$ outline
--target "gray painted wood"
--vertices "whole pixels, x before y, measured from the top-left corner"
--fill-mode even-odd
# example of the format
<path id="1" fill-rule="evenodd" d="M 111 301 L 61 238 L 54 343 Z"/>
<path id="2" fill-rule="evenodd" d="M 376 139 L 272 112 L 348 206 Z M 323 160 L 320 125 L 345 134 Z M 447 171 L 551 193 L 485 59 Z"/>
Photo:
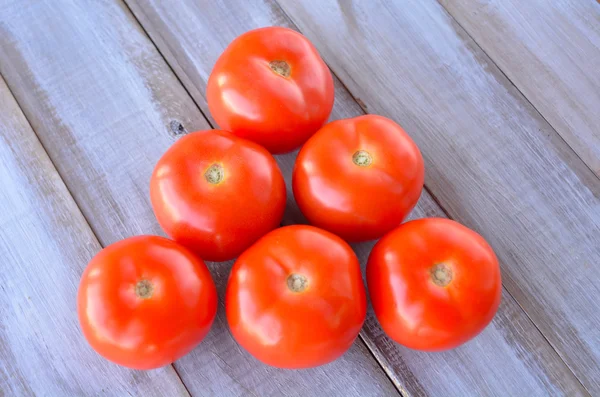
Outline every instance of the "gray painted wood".
<path id="1" fill-rule="evenodd" d="M 97 240 L 4 82 L 0 76 L 0 396 L 32 396 L 117 395 L 184 396 L 188 393 L 171 366 L 147 372 L 129 370 L 105 361 L 88 346 L 80 331 L 76 311 L 76 295 L 80 276 L 86 264 L 101 247 Z"/>
<path id="2" fill-rule="evenodd" d="M 600 173 L 600 4 L 594 0 L 531 0 L 527 1 L 511 0 L 441 0 L 440 2 L 528 99 L 599 177 Z"/>
<path id="3" fill-rule="evenodd" d="M 0 70 L 64 180 L 102 244 L 106 245 L 126 236 L 143 233 L 161 234 L 149 205 L 148 184 L 155 162 L 181 132 L 210 128 L 201 113 L 123 3 L 116 1 L 89 2 L 61 1 L 59 5 L 49 1 L 3 3 L 0 7 Z M 231 262 L 210 265 L 221 299 L 218 316 L 209 335 L 192 353 L 173 364 L 192 395 L 349 395 L 376 396 L 397 394 L 396 390 L 360 339 L 340 360 L 322 367 L 300 371 L 279 370 L 261 364 L 239 348 L 227 330 L 222 298 Z M 58 250 L 60 240 L 46 243 Z"/>
<path id="4" fill-rule="evenodd" d="M 370 112 L 379 113 L 399 121 L 420 146 L 426 162 L 428 187 L 452 217 L 480 232 L 494 247 L 502 263 L 504 285 L 592 394 L 600 394 L 600 314 L 597 303 L 600 299 L 600 282 L 595 267 L 600 261 L 600 181 L 454 20 L 449 16 L 441 5 L 432 0 L 397 2 L 299 2 L 280 0 L 284 10 L 325 56 L 326 60 L 353 94 L 360 98 Z"/>
<path id="5" fill-rule="evenodd" d="M 407 395 L 549 395 L 580 395 L 586 392 L 537 330 L 510 294 L 505 291 L 502 304 L 496 318 L 488 328 L 473 341 L 458 349 L 444 353 L 430 354 L 412 351 L 399 346 L 385 336 L 370 309 L 362 336 L 398 387 Z M 166 4 L 157 0 L 127 0 L 128 4 L 197 103 L 206 109 L 204 95 L 206 82 L 213 64 L 227 44 L 236 36 L 252 28 L 271 25 L 294 27 L 278 6 L 268 2 L 252 1 L 226 2 L 213 2 L 181 1 L 176 4 Z M 336 79 L 336 99 L 332 119 L 356 116 L 364 113 L 340 82 Z M 411 217 L 445 216 L 429 194 L 425 193 Z M 294 203 L 290 201 L 285 223 L 305 222 Z M 356 245 L 356 250 L 364 266 L 372 243 Z M 289 157 L 280 163 L 288 181 L 291 170 Z"/>

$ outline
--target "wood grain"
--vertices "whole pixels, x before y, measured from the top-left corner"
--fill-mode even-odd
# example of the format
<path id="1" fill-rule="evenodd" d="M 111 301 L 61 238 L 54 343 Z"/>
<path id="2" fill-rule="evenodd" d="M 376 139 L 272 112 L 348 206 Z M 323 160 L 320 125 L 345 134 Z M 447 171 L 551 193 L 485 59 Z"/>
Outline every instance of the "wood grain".
<path id="1" fill-rule="evenodd" d="M 201 113 L 123 3 L 116 1 L 88 2 L 63 1 L 59 6 L 49 1 L 3 3 L 0 7 L 0 69 L 65 182 L 103 246 L 123 237 L 142 233 L 161 234 L 149 205 L 148 182 L 155 162 L 181 132 L 210 128 Z M 397 394 L 396 390 L 360 339 L 340 360 L 323 367 L 302 371 L 279 370 L 261 364 L 239 348 L 227 330 L 222 301 L 225 284 L 231 263 L 210 264 L 221 298 L 217 320 L 209 335 L 192 353 L 174 364 L 192 395 L 353 395 L 376 396 Z M 52 244 L 53 249 L 60 249 L 59 241 Z"/>
<path id="2" fill-rule="evenodd" d="M 594 0 L 523 1 L 515 0 L 440 0 L 440 2 L 496 64 L 598 176 L 600 176 L 600 5 Z"/>
<path id="3" fill-rule="evenodd" d="M 0 78 L 0 285 L 0 395 L 13 396 L 55 395 L 155 395 L 184 396 L 188 393 L 171 366 L 153 371 L 143 372 L 128 370 L 105 361 L 88 346 L 80 331 L 76 313 L 76 293 L 80 275 L 87 262 L 100 249 L 100 245 L 1 77 Z"/>
<path id="4" fill-rule="evenodd" d="M 414 138 L 422 150 L 426 162 L 428 187 L 452 217 L 482 233 L 495 249 L 501 260 L 505 286 L 592 394 L 600 394 L 600 314 L 597 303 L 600 299 L 600 280 L 596 275 L 595 265 L 600 262 L 600 181 L 442 7 L 434 0 L 395 2 L 297 2 L 282 0 L 280 4 L 304 33 L 314 41 L 333 69 L 353 94 L 361 99 L 369 110 L 397 119 Z"/>
<path id="5" fill-rule="evenodd" d="M 456 350 L 437 354 L 428 354 L 405 349 L 389 340 L 382 332 L 370 309 L 362 336 L 399 388 L 407 395 L 540 395 L 557 394 L 578 395 L 586 393 L 564 364 L 533 325 L 513 298 L 505 292 L 503 302 L 497 316 L 490 326 L 474 341 Z M 239 1 L 225 9 L 223 2 L 198 2 L 189 0 L 167 5 L 157 0 L 127 0 L 128 4 L 197 103 L 207 109 L 204 96 L 206 81 L 214 62 L 228 43 L 236 36 L 252 28 L 271 25 L 294 27 L 276 4 L 259 1 Z M 364 113 L 340 82 L 336 80 L 336 99 L 332 119 L 356 116 Z M 411 217 L 445 216 L 429 194 L 425 193 Z M 304 221 L 295 204 L 289 202 L 290 212 L 286 217 L 287 223 Z M 364 266 L 371 244 L 362 244 L 355 247 Z M 287 163 L 280 163 L 288 179 L 291 171 Z"/>

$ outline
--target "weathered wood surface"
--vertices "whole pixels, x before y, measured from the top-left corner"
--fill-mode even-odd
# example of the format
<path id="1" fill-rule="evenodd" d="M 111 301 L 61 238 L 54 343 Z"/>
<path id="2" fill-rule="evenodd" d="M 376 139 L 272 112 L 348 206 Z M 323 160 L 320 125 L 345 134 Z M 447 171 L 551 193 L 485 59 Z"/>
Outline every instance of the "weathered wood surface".
<path id="1" fill-rule="evenodd" d="M 491 0 L 440 0 L 440 2 L 528 99 L 598 176 L 600 176 L 600 4 L 595 0 Z"/>
<path id="2" fill-rule="evenodd" d="M 599 182 L 560 137 L 559 133 L 592 168 L 598 152 L 593 104 L 580 101 L 587 91 L 568 92 L 571 83 L 579 90 L 582 79 L 598 86 L 589 63 L 580 64 L 580 47 L 554 61 L 551 54 L 532 50 L 539 37 L 525 39 L 530 60 L 559 82 L 555 91 L 537 92 L 529 80 L 533 72 L 514 60 L 497 61 L 515 55 L 488 36 L 481 43 L 507 75 L 557 130 L 553 129 L 457 24 L 434 1 L 329 3 L 281 1 L 285 10 L 319 49 L 350 91 L 337 81 L 333 119 L 361 114 L 361 107 L 399 120 L 421 147 L 427 161 L 427 184 L 437 200 L 425 193 L 413 216 L 444 216 L 437 199 L 452 217 L 478 230 L 494 245 L 502 261 L 506 289 L 498 316 L 478 338 L 457 350 L 430 355 L 402 348 L 384 336 L 370 309 L 362 337 L 399 389 L 410 395 L 582 395 L 585 391 L 524 312 L 523 308 L 592 393 L 598 392 L 600 345 L 597 306 L 599 287 L 592 267 L 599 262 Z M 293 25 L 276 2 L 161 2 L 157 0 L 127 0 L 130 6 L 186 88 L 181 85 L 121 2 L 17 2 L 0 4 L 0 69 L 102 245 L 136 233 L 160 233 L 150 209 L 146 188 L 154 162 L 179 133 L 210 127 L 196 106 L 206 111 L 204 87 L 215 59 L 235 36 L 256 26 Z M 171 367 L 151 372 L 132 372 L 105 362 L 89 349 L 80 335 L 75 318 L 75 291 L 82 268 L 100 246 L 20 111 L 0 81 L 0 319 L 0 394 L 125 394 L 172 395 L 187 394 Z M 360 341 L 339 362 L 310 371 L 282 371 L 265 367 L 241 351 L 229 335 L 222 309 L 210 335 L 192 354 L 174 364 L 192 395 L 388 395 L 396 392 Z M 560 31 L 589 51 L 599 46 L 591 15 L 571 14 L 568 23 L 584 18 L 586 43 L 578 31 Z M 508 14 L 482 5 L 497 28 L 518 27 Z M 230 263 L 210 264 L 222 299 Z M 578 68 L 571 77 L 554 66 L 575 60 Z M 288 178 L 294 155 L 278 158 Z M 286 222 L 303 220 L 293 204 L 286 215 Z M 453 14 L 463 6 L 451 0 L 440 0 Z M 355 247 L 364 264 L 371 244 Z M 519 34 L 532 34 L 539 28 L 538 19 Z M 566 105 L 542 98 L 565 94 Z M 561 17 L 550 13 L 541 15 L 551 22 Z M 474 24 L 465 27 L 479 40 Z M 562 35 L 558 46 L 570 48 Z M 547 115 L 556 111 L 559 122 Z M 594 51 L 586 60 L 598 59 Z"/>
<path id="3" fill-rule="evenodd" d="M 100 245 L 4 82 L 0 76 L 0 396 L 47 396 L 101 395 L 159 395 L 184 396 L 189 394 L 171 366 L 148 372 L 133 371 L 110 364 L 95 353 L 86 343 L 79 329 L 76 312 L 76 295 L 80 274 L 87 261 L 100 249 Z"/>
<path id="4" fill-rule="evenodd" d="M 437 354 L 428 354 L 405 349 L 390 341 L 383 333 L 370 310 L 362 336 L 398 387 L 409 395 L 510 395 L 585 394 L 584 390 L 511 296 L 506 292 L 499 313 L 491 325 L 474 341 L 456 350 Z M 199 2 L 190 0 L 169 4 L 156 0 L 126 0 L 129 6 L 198 104 L 207 112 L 204 95 L 206 82 L 215 61 L 227 44 L 236 36 L 252 28 L 273 25 L 294 27 L 275 3 L 260 1 L 239 1 L 226 7 L 223 2 Z M 336 99 L 332 119 L 362 115 L 362 110 L 340 83 L 336 80 Z M 428 194 L 424 194 L 412 217 L 433 216 L 445 216 L 441 210 Z M 355 247 L 364 265 L 371 243 Z M 285 221 L 303 221 L 294 204 Z M 288 179 L 291 169 L 285 165 L 291 161 L 287 158 L 281 164 Z"/>
<path id="5" fill-rule="evenodd" d="M 420 146 L 426 162 L 428 187 L 450 216 L 482 233 L 495 249 L 501 261 L 505 286 L 577 376 L 592 394 L 600 394 L 600 314 L 597 303 L 600 299 L 600 280 L 595 269 L 600 261 L 600 181 L 452 18 L 435 0 L 350 2 L 317 1 L 303 2 L 281 0 L 279 4 L 297 25 L 316 45 L 333 69 L 355 97 L 359 97 L 369 111 L 392 117 L 400 122 Z"/>
<path id="6" fill-rule="evenodd" d="M 123 3 L 117 1 L 87 2 L 63 1 L 4 2 L 0 7 L 0 70 L 69 189 L 102 244 L 106 245 L 126 236 L 143 233 L 161 234 L 151 211 L 148 195 L 148 182 L 155 162 L 180 132 L 209 128 L 201 113 Z M 278 370 L 261 364 L 239 348 L 228 331 L 222 305 L 225 284 L 231 263 L 210 264 L 222 300 L 217 319 L 208 337 L 189 355 L 173 364 L 192 395 L 349 395 L 376 396 L 397 394 L 396 390 L 360 339 L 340 360 L 322 367 L 301 371 Z M 65 261 L 54 252 L 80 247 L 82 243 L 76 239 L 87 235 L 61 217 L 62 223 L 53 225 L 42 245 L 48 247 L 47 257 L 51 263 Z M 85 246 L 85 255 L 70 256 L 70 280 L 50 279 L 55 283 L 64 283 L 73 291 L 83 267 L 91 255 L 100 248 L 97 244 Z M 73 358 L 79 350 L 90 352 L 74 334 L 52 341 L 53 348 L 59 350 L 66 344 L 74 347 L 69 352 Z M 60 292 L 56 306 L 74 308 L 76 294 Z M 54 306 L 37 306 L 43 316 L 52 317 Z M 105 377 L 104 381 L 117 383 L 120 377 L 97 371 Z M 73 360 L 44 365 L 79 367 Z M 39 238 L 36 234 L 23 232 L 23 240 Z M 27 368 L 27 374 L 34 377 L 38 366 Z M 48 331 L 33 331 L 42 341 Z M 115 366 L 102 363 L 117 375 L 120 370 Z M 89 371 L 89 382 L 95 385 L 94 373 Z M 92 394 L 93 390 L 81 386 L 85 392 L 74 394 Z M 142 381 L 150 375 L 133 373 Z M 61 239 L 53 235 L 60 232 L 68 234 Z M 31 324 L 38 320 L 33 316 L 25 322 Z M 40 195 L 38 201 L 43 204 L 47 199 Z M 48 293 L 57 293 L 58 289 L 48 289 Z M 75 327 L 74 319 L 66 323 Z M 176 395 L 168 390 L 163 395 Z M 26 273 L 34 279 L 39 275 Z"/>

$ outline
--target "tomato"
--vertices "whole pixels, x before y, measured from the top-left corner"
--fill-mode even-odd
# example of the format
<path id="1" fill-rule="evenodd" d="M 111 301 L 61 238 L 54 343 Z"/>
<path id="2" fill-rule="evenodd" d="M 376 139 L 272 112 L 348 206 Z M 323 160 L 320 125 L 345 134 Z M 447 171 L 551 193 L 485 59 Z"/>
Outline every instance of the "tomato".
<path id="1" fill-rule="evenodd" d="M 389 119 L 374 115 L 366 115 L 354 118 L 335 121 L 326 125 L 307 141 L 299 153 L 293 173 L 293 192 L 299 208 L 311 224 L 334 233 L 349 241 L 364 241 L 378 238 L 401 223 L 416 204 L 420 196 L 424 181 L 424 170 L 423 159 L 417 146 L 401 127 Z"/>
<path id="2" fill-rule="evenodd" d="M 321 365 L 337 359 L 350 347 L 360 331 L 366 315 L 366 296 L 358 260 L 349 245 L 333 234 L 308 225 L 297 225 L 280 228 L 266 235 L 241 255 L 233 266 L 226 291 L 226 313 L 231 332 L 240 345 L 259 360 L 272 366 L 283 368 L 305 368 Z"/>
<path id="3" fill-rule="evenodd" d="M 101 355 L 112 362 L 135 369 L 151 369 L 167 365 L 188 353 L 207 335 L 215 317 L 217 308 L 217 292 L 209 271 L 203 261 L 182 246 L 168 239 L 156 236 L 137 236 L 120 241 L 105 248 L 92 259 L 83 273 L 78 292 L 78 315 L 83 334 L 91 346 Z"/>
<path id="4" fill-rule="evenodd" d="M 188 134 L 177 141 L 163 156 L 157 164 L 151 179 L 150 190 L 152 206 L 159 223 L 165 232 L 175 240 L 191 249 L 205 260 L 218 261 L 233 259 L 263 235 L 279 225 L 283 216 L 286 200 L 286 191 L 284 179 L 273 157 L 262 147 L 224 131 L 211 130 Z"/>
<path id="5" fill-rule="evenodd" d="M 207 84 L 207 99 L 210 113 L 221 128 L 258 143 L 273 153 L 285 153 L 297 148 L 326 122 L 332 109 L 334 100 L 334 87 L 331 73 L 313 45 L 300 33 L 281 27 L 268 27 L 250 31 L 236 38 L 225 50 L 215 64 Z"/>
<path id="6" fill-rule="evenodd" d="M 395 341 L 410 348 L 429 351 L 451 349 L 471 339 L 484 329 L 495 315 L 501 299 L 501 276 L 498 261 L 492 249 L 480 235 L 460 224 L 449 219 L 431 218 L 407 222 L 386 235 L 376 244 L 370 255 L 367 266 L 367 281 L 374 311 L 384 331 Z"/>

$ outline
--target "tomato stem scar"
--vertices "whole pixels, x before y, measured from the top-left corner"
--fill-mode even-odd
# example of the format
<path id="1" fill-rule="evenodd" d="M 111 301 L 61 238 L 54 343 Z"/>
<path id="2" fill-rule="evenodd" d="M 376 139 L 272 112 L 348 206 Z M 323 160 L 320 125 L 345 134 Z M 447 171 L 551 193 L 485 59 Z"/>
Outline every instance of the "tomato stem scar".
<path id="1" fill-rule="evenodd" d="M 284 61 L 280 60 L 274 60 L 269 63 L 269 66 L 273 72 L 283 77 L 288 78 L 291 74 L 291 69 L 288 63 Z"/>
<path id="2" fill-rule="evenodd" d="M 434 283 L 435 284 L 441 287 L 445 287 L 452 281 L 453 277 L 453 273 L 451 267 L 443 263 L 441 263 L 432 267 L 430 271 L 431 278 Z"/>
<path id="3" fill-rule="evenodd" d="M 370 154 L 366 151 L 362 150 L 358 150 L 353 154 L 352 159 L 354 163 L 355 164 L 362 167 L 366 167 L 372 164 L 372 158 Z"/>
<path id="4" fill-rule="evenodd" d="M 224 170 L 222 166 L 218 164 L 213 164 L 205 171 L 204 176 L 207 182 L 211 184 L 217 184 L 221 182 L 223 180 L 224 176 Z"/>
<path id="5" fill-rule="evenodd" d="M 305 276 L 298 274 L 293 274 L 295 273 L 288 275 L 287 281 L 287 285 L 289 289 L 293 292 L 299 293 L 302 292 L 307 289 L 308 285 L 308 280 Z"/>
<path id="6" fill-rule="evenodd" d="M 138 298 L 144 299 L 148 299 L 152 297 L 153 292 L 154 288 L 151 282 L 147 280 L 143 279 L 139 281 L 138 281 L 136 285 L 135 286 L 135 293 Z"/>

